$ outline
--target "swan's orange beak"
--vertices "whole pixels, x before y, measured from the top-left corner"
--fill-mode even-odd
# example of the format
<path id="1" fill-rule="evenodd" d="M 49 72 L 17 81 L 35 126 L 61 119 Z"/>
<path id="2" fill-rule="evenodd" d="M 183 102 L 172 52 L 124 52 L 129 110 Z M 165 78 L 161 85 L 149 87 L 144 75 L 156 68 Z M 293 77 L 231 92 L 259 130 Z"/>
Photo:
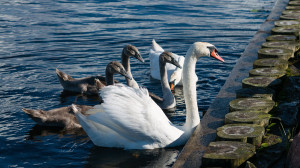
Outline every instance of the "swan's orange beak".
<path id="1" fill-rule="evenodd" d="M 173 92 L 175 87 L 175 80 L 171 82 L 169 82 L 169 83 L 171 91 Z"/>
<path id="2" fill-rule="evenodd" d="M 218 60 L 221 60 L 219 61 L 225 62 L 218 54 L 215 49 L 211 52 L 211 56 Z"/>

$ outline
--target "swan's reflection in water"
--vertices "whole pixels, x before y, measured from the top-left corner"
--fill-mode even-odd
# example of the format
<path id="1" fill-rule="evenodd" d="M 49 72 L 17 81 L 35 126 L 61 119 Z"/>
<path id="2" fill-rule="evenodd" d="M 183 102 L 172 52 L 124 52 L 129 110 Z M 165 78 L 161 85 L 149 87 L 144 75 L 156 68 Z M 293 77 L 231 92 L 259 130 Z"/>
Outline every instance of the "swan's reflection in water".
<path id="1" fill-rule="evenodd" d="M 41 126 L 37 124 L 31 128 L 31 130 L 26 134 L 28 134 L 27 137 L 24 138 L 27 140 L 39 141 L 40 137 L 50 136 L 53 135 L 57 135 L 62 138 L 67 135 L 76 136 L 87 136 L 84 130 L 80 128 L 76 129 L 72 129 L 68 130 L 62 129 L 57 127 Z"/>
<path id="2" fill-rule="evenodd" d="M 163 149 L 143 150 L 128 150 L 109 148 L 104 148 L 95 146 L 91 148 L 88 160 L 88 163 L 84 166 L 89 168 L 110 167 L 126 167 L 130 168 L 137 167 L 155 167 L 159 168 L 166 167 L 171 167 L 175 161 L 181 149 L 182 148 L 167 148 Z"/>
<path id="3" fill-rule="evenodd" d="M 73 104 L 71 103 L 78 104 L 82 104 L 95 105 L 103 102 L 100 96 L 98 95 L 86 95 L 78 93 L 75 93 L 63 90 L 60 95 L 60 103 L 63 104 Z"/>
<path id="4" fill-rule="evenodd" d="M 99 147 L 92 145 L 91 149 L 89 144 L 93 144 L 92 143 L 84 131 L 81 129 L 65 130 L 52 127 L 48 127 L 36 125 L 28 132 L 28 136 L 25 139 L 38 142 L 44 141 L 42 137 L 55 135 L 61 138 L 71 140 L 65 142 L 64 146 L 61 146 L 61 149 L 68 150 L 75 152 L 81 148 L 85 148 L 89 151 L 84 150 L 88 153 L 87 162 L 84 167 L 92 168 L 107 167 L 126 167 L 130 168 L 135 167 L 155 167 L 159 168 L 164 167 L 171 167 L 175 161 L 182 148 L 182 146 L 174 148 L 170 148 L 147 150 L 128 150 L 112 148 L 107 148 Z M 75 149 L 69 149 L 70 147 Z M 74 137 L 70 139 L 70 137 Z"/>

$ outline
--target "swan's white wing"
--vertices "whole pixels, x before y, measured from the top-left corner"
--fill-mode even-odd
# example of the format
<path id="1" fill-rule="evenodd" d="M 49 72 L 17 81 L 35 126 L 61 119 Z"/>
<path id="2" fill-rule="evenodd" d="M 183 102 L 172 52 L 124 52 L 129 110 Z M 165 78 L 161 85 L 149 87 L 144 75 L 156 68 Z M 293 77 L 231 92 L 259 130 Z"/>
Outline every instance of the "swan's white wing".
<path id="1" fill-rule="evenodd" d="M 128 140 L 119 135 L 118 133 L 106 126 L 90 120 L 86 117 L 80 113 L 76 113 L 77 118 L 79 121 L 82 127 L 88 135 L 95 145 L 106 147 L 115 147 L 124 148 L 124 142 L 129 143 Z"/>
<path id="2" fill-rule="evenodd" d="M 175 140 L 179 138 L 182 133 L 182 131 L 176 128 L 168 119 L 163 112 L 148 95 L 148 92 L 145 88 L 137 89 L 125 86 L 124 87 L 108 86 L 101 90 L 101 95 L 104 101 L 104 103 L 94 108 L 99 108 L 99 112 L 94 113 L 95 109 L 92 110 L 92 114 L 87 117 L 88 120 L 101 125 L 101 127 L 98 126 L 98 132 L 101 132 L 102 127 L 112 130 L 112 133 L 116 132 L 118 136 L 122 137 L 124 144 L 124 148 L 152 148 L 163 147 L 171 143 Z M 110 138 L 111 143 L 116 140 Z M 99 142 L 102 138 L 96 137 Z M 113 134 L 108 136 L 114 137 Z M 117 144 L 121 142 L 113 142 Z M 97 133 L 94 132 L 92 136 Z M 96 145 L 97 143 L 93 140 Z"/>
<path id="3" fill-rule="evenodd" d="M 160 80 L 161 76 L 160 78 L 159 62 L 159 55 L 163 52 L 157 51 L 153 51 L 155 50 L 150 49 L 149 55 L 150 63 L 150 68 L 151 76 L 155 79 Z"/>
<path id="4" fill-rule="evenodd" d="M 160 78 L 159 61 L 159 57 L 162 52 L 164 52 L 164 50 L 161 46 L 157 44 L 155 40 L 153 38 L 152 43 L 152 47 L 149 52 L 150 68 L 151 76 L 155 79 L 160 80 L 161 76 Z"/>

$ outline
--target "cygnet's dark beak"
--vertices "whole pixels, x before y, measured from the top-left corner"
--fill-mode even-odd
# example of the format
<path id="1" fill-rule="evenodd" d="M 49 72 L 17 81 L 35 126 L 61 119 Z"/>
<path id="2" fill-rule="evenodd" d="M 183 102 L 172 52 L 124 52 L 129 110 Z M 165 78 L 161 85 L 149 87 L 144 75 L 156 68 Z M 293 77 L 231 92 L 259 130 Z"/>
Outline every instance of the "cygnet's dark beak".
<path id="1" fill-rule="evenodd" d="M 122 68 L 119 72 L 120 74 L 131 80 L 132 80 L 132 77 L 128 75 L 128 73 L 123 69 Z"/>
<path id="2" fill-rule="evenodd" d="M 144 63 L 144 59 L 142 57 L 139 52 L 136 52 L 135 56 L 134 57 L 140 61 Z"/>
<path id="3" fill-rule="evenodd" d="M 171 62 L 172 64 L 181 69 L 182 69 L 181 65 L 178 63 L 179 62 L 174 59 L 172 59 Z"/>

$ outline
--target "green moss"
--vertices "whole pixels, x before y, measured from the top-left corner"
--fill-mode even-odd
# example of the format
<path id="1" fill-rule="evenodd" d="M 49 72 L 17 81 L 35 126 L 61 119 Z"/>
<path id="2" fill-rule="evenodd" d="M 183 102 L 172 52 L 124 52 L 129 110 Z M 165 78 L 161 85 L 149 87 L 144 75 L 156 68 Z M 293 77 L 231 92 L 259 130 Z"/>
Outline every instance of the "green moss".
<path id="1" fill-rule="evenodd" d="M 230 167 L 234 168 L 239 166 L 255 154 L 255 147 L 252 145 L 247 143 L 230 141 L 218 141 L 216 142 L 211 142 L 208 147 L 203 156 L 203 167 Z"/>
<path id="2" fill-rule="evenodd" d="M 289 78 L 289 76 L 293 76 L 291 72 L 291 69 L 289 68 L 287 69 L 286 70 L 286 74 Z"/>

